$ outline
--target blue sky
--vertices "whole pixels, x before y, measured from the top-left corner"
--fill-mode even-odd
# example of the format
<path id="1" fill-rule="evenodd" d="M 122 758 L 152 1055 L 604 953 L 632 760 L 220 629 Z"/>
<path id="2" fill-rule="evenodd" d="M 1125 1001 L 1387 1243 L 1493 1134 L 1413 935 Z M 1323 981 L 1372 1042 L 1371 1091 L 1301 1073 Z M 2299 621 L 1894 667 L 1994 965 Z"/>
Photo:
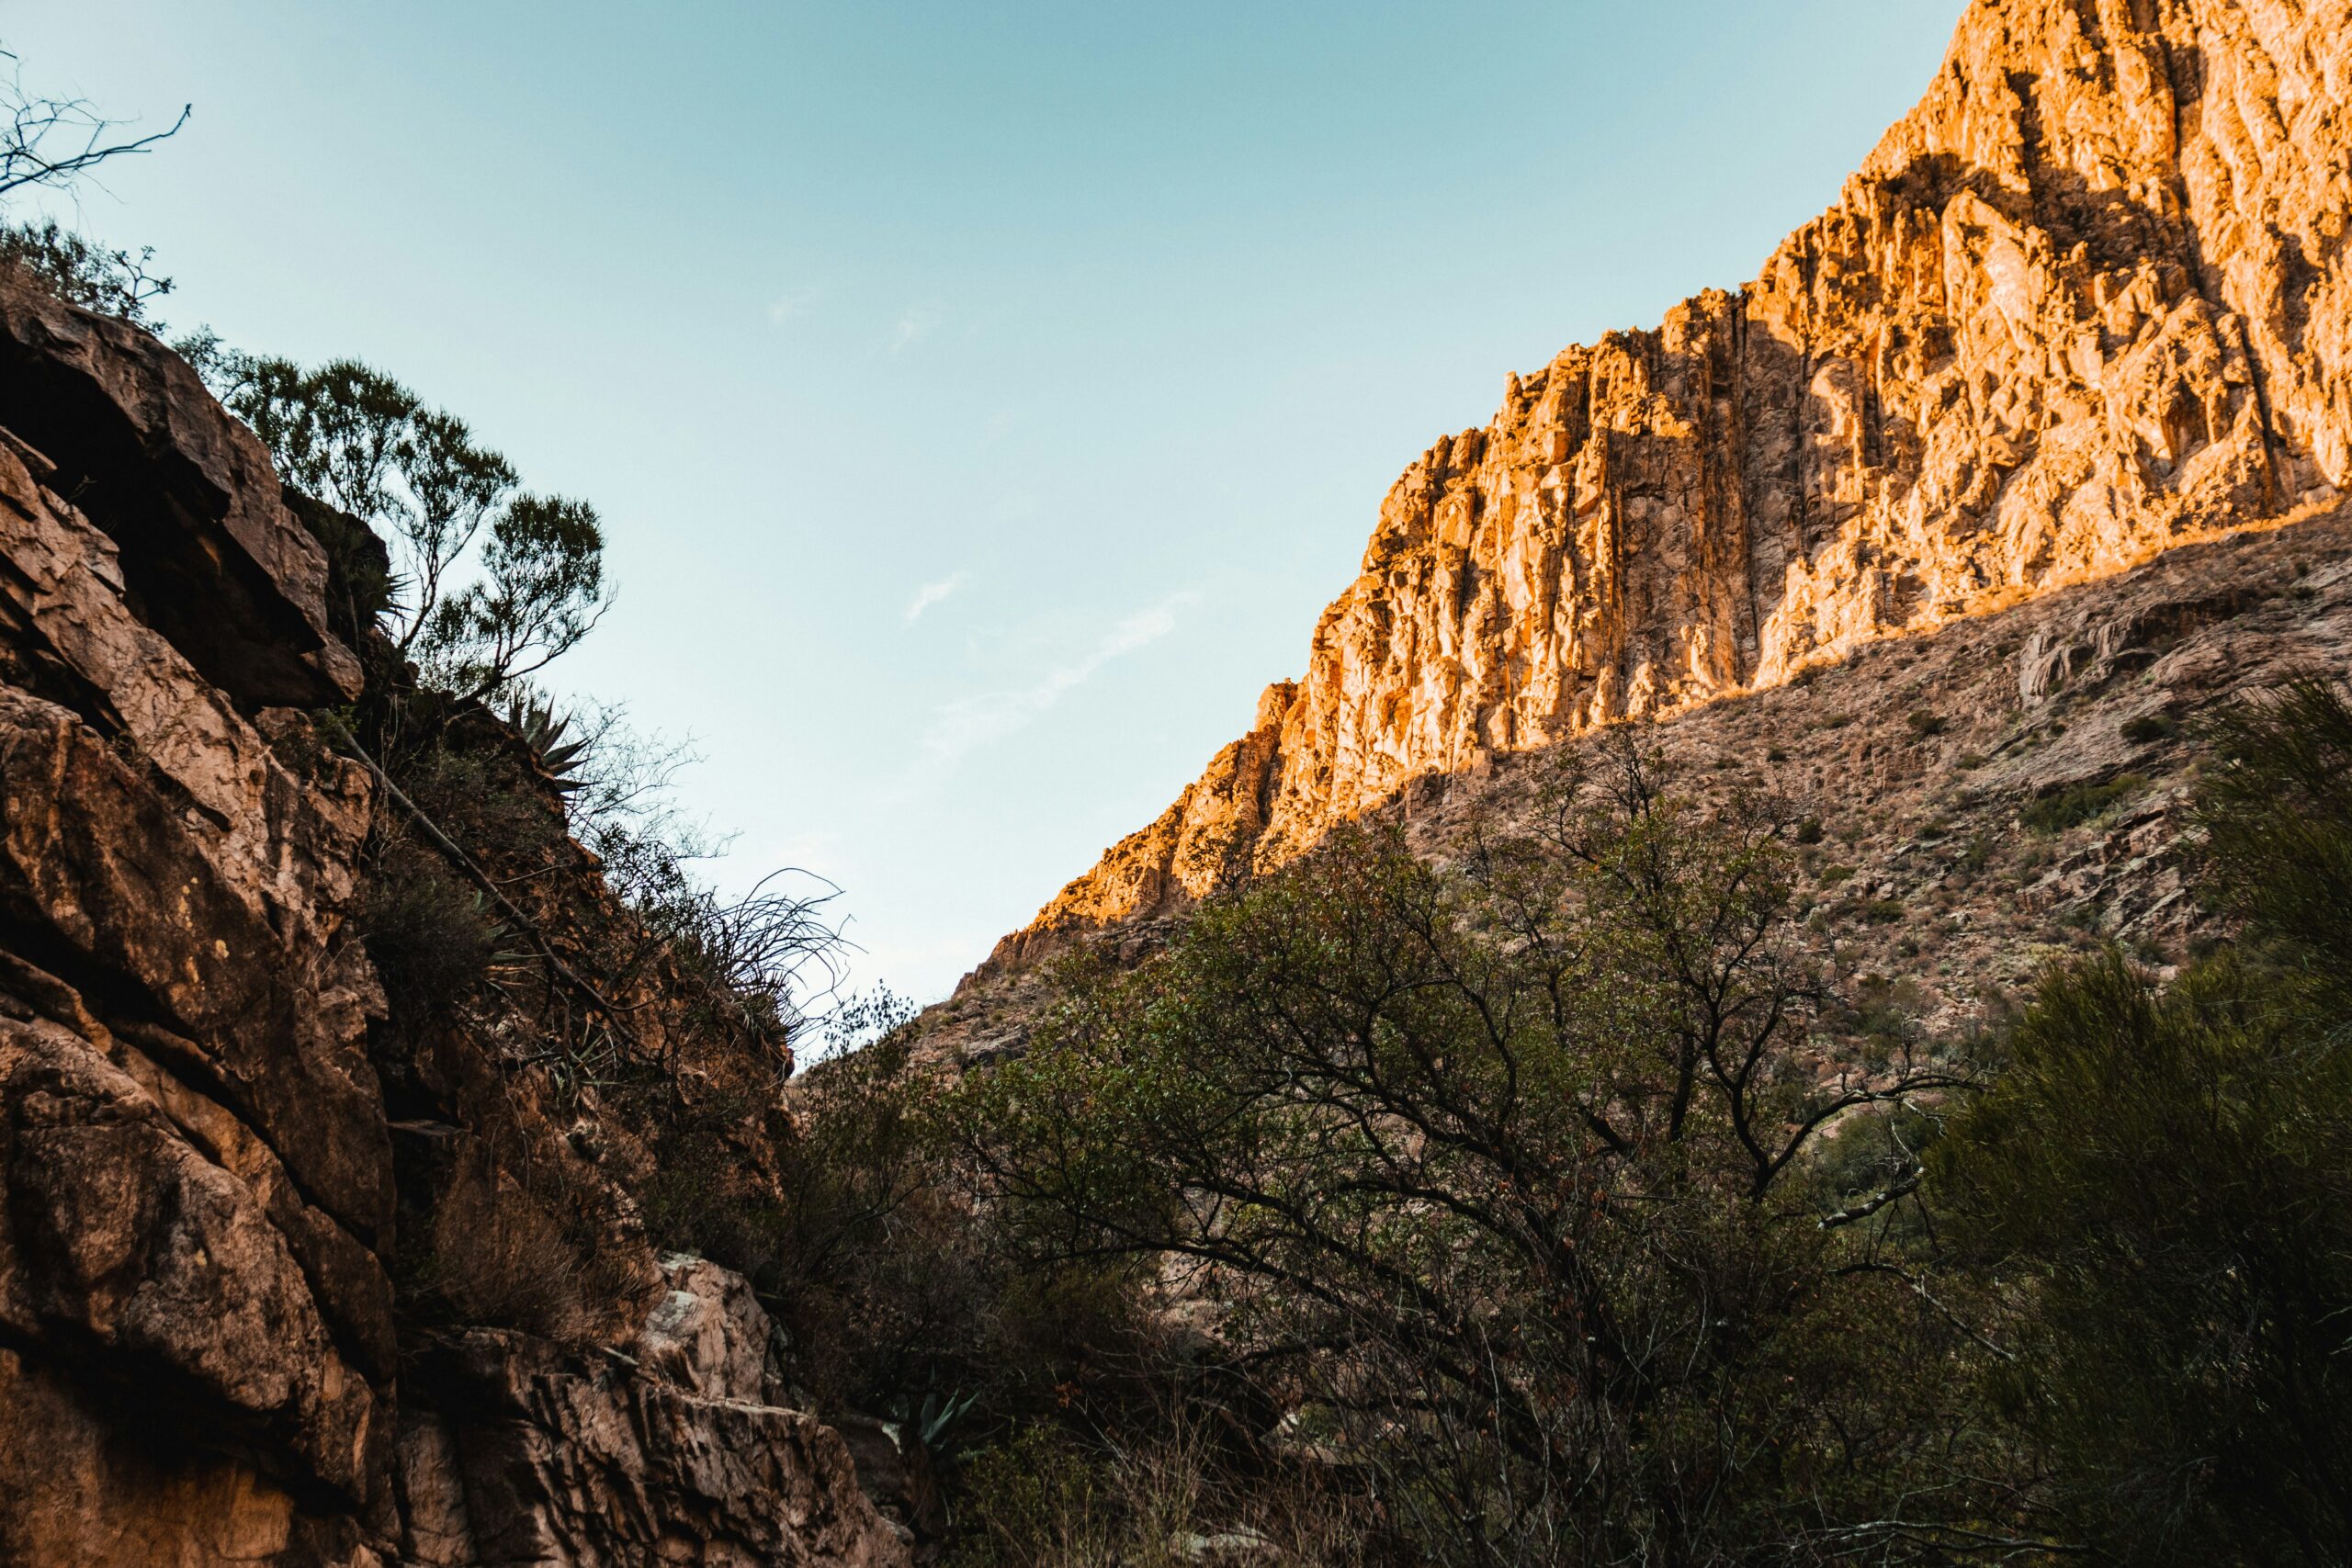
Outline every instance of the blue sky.
<path id="1" fill-rule="evenodd" d="M 607 520 L 619 604 L 553 683 L 628 703 L 639 726 L 695 741 L 685 804 L 736 837 L 726 881 L 792 862 L 843 885 L 860 979 L 930 1000 L 1120 835 L 1150 820 L 1248 719 L 1265 682 L 1298 672 L 1316 614 L 1351 580 L 1385 488 L 1434 437 L 1488 419 L 1507 375 L 1614 327 L 1654 324 L 1676 299 L 1747 279 L 1783 233 L 1830 203 L 1843 176 L 1932 78 L 1958 0 L 1654 0 L 1650 3 L 851 0 L 761 5 L 428 0 L 369 6 L 275 0 L 0 0 L 0 41 L 24 57 L 26 82 L 156 126 L 193 101 L 189 129 L 80 198 L 82 227 L 113 243 L 152 243 L 179 285 L 166 316 L 303 360 L 356 353 L 466 417 L 538 488 L 593 499 Z"/>

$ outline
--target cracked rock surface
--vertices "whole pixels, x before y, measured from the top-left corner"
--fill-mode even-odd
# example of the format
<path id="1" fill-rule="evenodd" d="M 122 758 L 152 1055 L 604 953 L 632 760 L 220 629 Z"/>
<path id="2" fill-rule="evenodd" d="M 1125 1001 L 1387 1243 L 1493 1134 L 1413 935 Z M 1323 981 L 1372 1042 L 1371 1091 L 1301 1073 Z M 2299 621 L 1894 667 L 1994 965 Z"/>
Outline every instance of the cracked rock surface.
<path id="1" fill-rule="evenodd" d="M 311 714 L 358 694 L 362 664 L 327 628 L 325 554 L 283 496 L 266 453 L 175 355 L 143 333 L 0 279 L 0 1563 L 174 1568 L 205 1565 L 770 1564 L 892 1568 L 908 1548 L 865 1497 L 841 1435 L 779 1403 L 765 1377 L 766 1319 L 741 1279 L 699 1259 L 640 1260 L 655 1289 L 615 1293 L 603 1333 L 555 1343 L 507 1329 L 412 1336 L 394 1309 L 403 1186 L 374 1038 L 387 1002 L 350 922 L 378 803 L 367 772 L 326 745 Z"/>

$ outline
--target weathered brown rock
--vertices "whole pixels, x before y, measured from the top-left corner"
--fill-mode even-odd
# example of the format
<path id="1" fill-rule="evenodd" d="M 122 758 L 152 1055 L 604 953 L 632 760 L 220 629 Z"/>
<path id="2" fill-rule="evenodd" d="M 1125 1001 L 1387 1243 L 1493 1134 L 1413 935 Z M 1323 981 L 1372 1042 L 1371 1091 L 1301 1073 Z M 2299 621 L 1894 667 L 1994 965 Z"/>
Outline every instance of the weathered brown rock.
<path id="1" fill-rule="evenodd" d="M 1620 717 L 1655 715 L 1784 681 L 1803 666 L 2128 567 L 2188 538 L 2327 503 L 2352 480 L 2352 6 L 2344 0 L 1974 0 L 1928 93 L 1847 183 L 1835 208 L 1789 237 L 1746 289 L 1694 297 L 1653 331 L 1616 333 L 1510 381 L 1492 423 L 1438 442 L 1388 492 L 1357 580 L 1321 616 L 1295 692 L 1157 823 L 1116 846 L 994 955 L 996 968 L 1051 949 L 1067 932 L 1182 907 L 1238 865 L 1276 863 L 1420 775 L 1454 772 Z"/>
<path id="2" fill-rule="evenodd" d="M 911 1559 L 862 1490 L 841 1434 L 774 1401 L 781 1392 L 765 1371 L 770 1323 L 741 1277 L 696 1258 L 664 1259 L 666 1293 L 649 1319 L 633 1357 L 582 1358 L 512 1333 L 475 1330 L 444 1350 L 428 1371 L 439 1410 L 405 1418 L 400 1443 L 398 1483 L 404 1523 L 402 1559 L 419 1568 L 481 1568 L 510 1562 L 604 1568 L 654 1562 L 900 1568 Z"/>
<path id="3" fill-rule="evenodd" d="M 0 1562 L 28 1565 L 71 1564 L 77 1568 L 215 1568 L 223 1563 L 317 1565 L 321 1568 L 383 1568 L 384 1560 L 366 1546 L 348 1514 L 312 1512 L 283 1485 L 232 1456 L 172 1440 L 168 1430 L 144 1427 L 126 1433 L 126 1413 L 138 1407 L 103 1394 L 13 1349 L 0 1348 Z"/>
<path id="4" fill-rule="evenodd" d="M 356 695 L 361 675 L 355 657 L 328 633 L 323 603 L 326 566 L 322 548 L 285 507 L 269 457 L 257 438 L 223 410 L 181 357 L 136 326 L 61 303 L 29 282 L 0 277 L 0 423 L 53 470 L 46 478 L 58 493 L 76 495 L 97 525 L 119 543 L 142 615 L 241 707 L 311 706 Z"/>
<path id="5" fill-rule="evenodd" d="M 522 1011 L 389 1043 L 390 1003 L 347 917 L 362 902 L 378 792 L 304 710 L 358 692 L 359 665 L 324 629 L 325 556 L 288 504 L 264 452 L 169 351 L 135 329 L 70 309 L 0 276 L 0 1563 L 384 1568 L 389 1564 L 900 1564 L 905 1546 L 863 1493 L 842 1438 L 808 1416 L 779 1407 L 766 1368 L 769 1325 L 741 1278 L 690 1258 L 657 1270 L 624 1186 L 595 1162 L 645 1161 L 622 1131 L 594 1125 L 593 1097 L 552 1095 Z M 562 1215 L 574 1300 L 544 1332 L 419 1327 L 413 1302 L 395 1313 L 393 1271 L 518 1266 L 434 1210 L 456 1168 L 437 1145 L 473 1159 L 474 1188 Z M 558 864 L 511 883 L 549 928 L 622 916 L 586 853 L 562 837 L 562 807 L 528 749 L 481 711 L 466 718 L 514 766 L 544 830 L 523 836 Z M 405 1101 L 407 1161 L 396 1160 L 380 1068 Z M 660 966 L 637 981 L 640 1028 L 660 1028 Z M 345 548 L 365 547 L 364 525 L 331 516 Z M 561 1187 L 534 1196 L 501 1160 Z M 768 1079 L 777 1063 L 760 1054 L 740 1070 Z"/>
<path id="6" fill-rule="evenodd" d="M 773 1323 L 741 1275 L 690 1255 L 673 1255 L 662 1259 L 664 1290 L 641 1327 L 635 1353 L 642 1366 L 690 1393 L 707 1398 L 767 1403 L 772 1391 L 769 1366 Z"/>
<path id="7" fill-rule="evenodd" d="M 310 971 L 329 962 L 325 953 L 288 948 L 223 874 L 175 804 L 149 784 L 109 742 L 63 709 L 13 690 L 0 688 L 0 921 L 20 931 L 83 994 L 118 998 L 148 1026 L 146 1042 L 233 1103 L 321 1204 L 368 1235 L 390 1219 L 390 1151 L 371 1074 L 347 1041 L 334 1040 L 321 1025 Z"/>
<path id="8" fill-rule="evenodd" d="M 946 1499 L 928 1450 L 919 1435 L 903 1424 L 854 1416 L 837 1420 L 836 1427 L 856 1466 L 859 1482 L 882 1512 L 916 1541 L 937 1541 L 947 1534 L 951 1519 Z"/>
<path id="9" fill-rule="evenodd" d="M 45 1019 L 0 1019 L 0 1081 L 8 1217 L 0 1235 L 0 1314 L 17 1335 L 48 1341 L 127 1392 L 152 1379 L 195 1384 L 197 1404 L 266 1456 L 289 1456 L 295 1480 L 324 1483 L 356 1504 L 365 1496 L 383 1433 L 368 1383 L 339 1356 L 288 1244 L 254 1190 L 191 1145 L 134 1078 L 107 1062 L 97 1043 Z"/>

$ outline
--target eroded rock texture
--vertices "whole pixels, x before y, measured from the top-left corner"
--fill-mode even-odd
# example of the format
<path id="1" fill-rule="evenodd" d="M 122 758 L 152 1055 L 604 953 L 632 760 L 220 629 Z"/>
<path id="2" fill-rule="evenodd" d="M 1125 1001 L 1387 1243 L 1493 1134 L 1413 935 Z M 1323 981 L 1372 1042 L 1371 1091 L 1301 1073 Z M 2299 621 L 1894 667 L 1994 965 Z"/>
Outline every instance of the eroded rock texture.
<path id="1" fill-rule="evenodd" d="M 775 1407 L 763 1374 L 767 1322 L 738 1279 L 706 1264 L 616 1258 L 596 1316 L 560 1344 L 510 1331 L 449 1332 L 414 1343 L 394 1311 L 405 1189 L 434 1190 L 402 1174 L 378 1064 L 385 994 L 349 922 L 379 804 L 368 772 L 328 744 L 311 713 L 360 694 L 361 663 L 328 631 L 326 557 L 285 501 L 266 455 L 178 358 L 145 334 L 0 278 L 0 1562 L 123 1568 L 222 1563 L 897 1563 L 906 1550 L 862 1494 L 842 1438 L 807 1416 Z"/>
<path id="2" fill-rule="evenodd" d="M 1973 0 L 1932 87 L 1848 182 L 1836 207 L 1787 239 L 1747 288 L 1688 299 L 1657 330 L 1617 333 L 1510 380 L 1493 423 L 1437 442 L 1385 497 L 1358 579 L 1320 617 L 1303 680 L 1270 688 L 1254 726 L 1159 821 L 1122 842 L 994 954 L 995 968 L 1051 949 L 1068 931 L 1173 908 L 1243 866 L 1278 862 L 1418 775 L 1458 771 L 1620 717 L 1661 714 L 1740 690 L 1776 686 L 1806 663 L 2129 567 L 2186 538 L 2324 506 L 2352 483 L 2352 5 L 2344 0 Z"/>
<path id="3" fill-rule="evenodd" d="M 454 1393 L 439 1409 L 403 1416 L 397 1468 L 404 1560 L 417 1568 L 472 1568 L 479 1563 L 789 1565 L 793 1568 L 899 1568 L 909 1555 L 866 1498 L 841 1433 L 781 1404 L 782 1385 L 768 1371 L 771 1323 L 740 1277 L 700 1259 L 666 1258 L 663 1292 L 629 1357 L 589 1365 L 512 1331 L 475 1330 L 438 1348 L 429 1377 Z"/>

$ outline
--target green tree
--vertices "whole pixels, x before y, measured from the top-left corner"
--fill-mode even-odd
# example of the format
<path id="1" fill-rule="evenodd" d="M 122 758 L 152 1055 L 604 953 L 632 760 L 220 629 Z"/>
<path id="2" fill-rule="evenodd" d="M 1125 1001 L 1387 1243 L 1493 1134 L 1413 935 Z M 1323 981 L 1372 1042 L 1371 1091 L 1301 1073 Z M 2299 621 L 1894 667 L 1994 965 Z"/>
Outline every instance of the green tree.
<path id="1" fill-rule="evenodd" d="M 1933 1189 L 2011 1310 L 1999 1332 L 2014 1347 L 1991 1392 L 2047 1476 L 2047 1503 L 2061 1526 L 2114 1562 L 2342 1564 L 2352 1558 L 2352 709 L 2337 686 L 2307 681 L 2225 718 L 2202 794 L 2205 887 L 2242 922 L 2239 941 L 2165 987 L 2115 952 L 2052 969 L 2014 1035 L 2007 1071 L 1934 1152 Z"/>
<path id="2" fill-rule="evenodd" d="M 464 697 L 483 696 L 536 672 L 577 644 L 594 626 L 609 601 L 602 569 L 604 540 L 596 511 L 584 502 L 526 495 L 514 498 L 492 521 L 481 559 L 482 576 L 454 597 L 440 600 L 426 626 L 420 644 L 428 664 L 438 669 L 449 688 Z"/>
<path id="3" fill-rule="evenodd" d="M 1170 952 L 1135 974 L 1084 982 L 1026 1055 L 967 1083 L 962 1111 L 985 1196 L 1039 1258 L 1165 1258 L 1183 1291 L 1223 1304 L 1225 1352 L 1287 1416 L 1290 1439 L 1323 1445 L 1362 1469 L 1427 1561 L 1497 1563 L 1768 1562 L 1872 1547 L 1891 1555 L 1921 1534 L 1893 1497 L 1912 1448 L 1948 1438 L 1928 1409 L 1940 1331 L 1894 1270 L 1844 1267 L 1843 1237 L 1803 1195 L 1822 1130 L 1956 1083 L 1957 1073 L 1896 1042 L 1880 1060 L 1830 1071 L 1809 1053 L 1824 995 L 1789 921 L 1788 810 L 1751 796 L 1710 807 L 1670 795 L 1627 746 L 1600 781 L 1571 774 L 1546 794 L 1532 832 L 1487 835 L 1453 868 L 1420 862 L 1394 832 L 1349 829 L 1290 869 L 1201 910 Z"/>
<path id="4" fill-rule="evenodd" d="M 339 359 L 309 370 L 289 360 L 230 350 L 207 333 L 178 344 L 228 405 L 261 436 L 289 485 L 368 524 L 391 539 L 399 591 L 389 632 L 398 652 L 418 659 L 429 678 L 459 698 L 487 697 L 509 690 L 571 649 L 592 629 L 610 601 L 600 519 L 587 502 L 525 493 L 508 459 L 479 444 L 465 421 L 428 406 L 402 383 L 354 359 Z M 471 551 L 477 559 L 472 580 L 459 584 L 457 575 Z"/>

